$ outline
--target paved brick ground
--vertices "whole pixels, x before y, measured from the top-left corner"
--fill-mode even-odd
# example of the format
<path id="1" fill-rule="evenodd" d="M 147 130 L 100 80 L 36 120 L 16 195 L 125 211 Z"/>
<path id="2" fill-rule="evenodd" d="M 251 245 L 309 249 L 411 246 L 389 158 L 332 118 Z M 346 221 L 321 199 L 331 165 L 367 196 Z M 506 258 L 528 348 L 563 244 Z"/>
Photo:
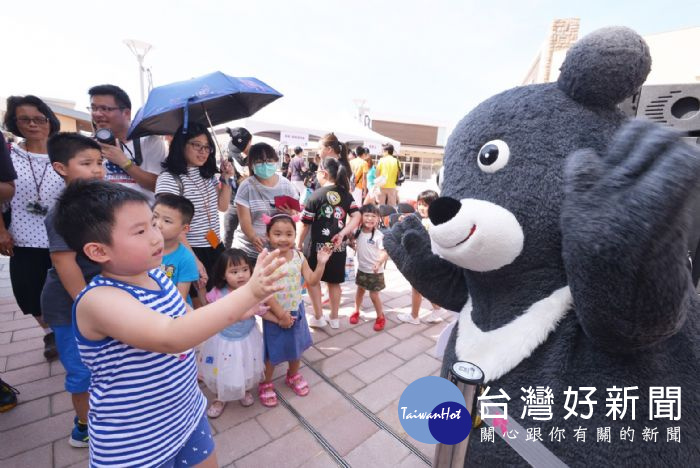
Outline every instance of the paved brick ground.
<path id="1" fill-rule="evenodd" d="M 229 404 L 220 418 L 211 421 L 216 440 L 219 466 L 251 467 L 268 466 L 295 467 L 335 466 L 334 460 L 312 434 L 319 433 L 343 459 L 353 466 L 427 466 L 424 462 L 387 431 L 379 427 L 347 400 L 346 393 L 379 417 L 397 434 L 432 459 L 434 446 L 420 443 L 406 436 L 398 421 L 398 399 L 408 383 L 426 375 L 437 375 L 441 363 L 431 354 L 435 341 L 447 322 L 454 319 L 452 312 L 443 312 L 446 322 L 438 325 L 412 325 L 399 322 L 395 313 L 410 311 L 410 287 L 390 262 L 386 275 L 387 289 L 382 294 L 388 319 L 385 331 L 378 333 L 372 329 L 374 316 L 371 302 L 366 297 L 361 323 L 352 327 L 347 320 L 354 308 L 354 285 L 344 286 L 340 311 L 341 329 L 313 330 L 314 346 L 305 353 L 305 358 L 314 369 L 301 369 L 311 387 L 310 395 L 303 398 L 295 396 L 281 381 L 286 366 L 278 366 L 276 388 L 292 410 L 281 405 L 271 410 L 257 403 L 247 409 L 234 402 Z M 63 388 L 64 370 L 58 361 L 47 363 L 43 357 L 42 333 L 35 321 L 19 313 L 11 292 L 7 258 L 0 258 L 0 371 L 2 378 L 20 391 L 20 403 L 15 409 L 0 415 L 0 438 L 3 449 L 0 455 L 0 466 L 16 468 L 87 466 L 87 450 L 71 448 L 66 441 L 74 418 L 70 398 Z M 294 413 L 300 414 L 311 429 L 302 425 Z"/>

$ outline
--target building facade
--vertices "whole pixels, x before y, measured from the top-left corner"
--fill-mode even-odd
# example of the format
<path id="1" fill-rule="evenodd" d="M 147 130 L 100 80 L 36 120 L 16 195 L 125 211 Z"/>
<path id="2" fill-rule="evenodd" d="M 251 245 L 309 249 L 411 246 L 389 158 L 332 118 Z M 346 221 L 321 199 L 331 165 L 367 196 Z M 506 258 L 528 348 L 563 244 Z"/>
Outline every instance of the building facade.
<path id="1" fill-rule="evenodd" d="M 644 85 L 682 83 L 695 83 L 700 82 L 700 63 L 697 59 L 697 46 L 700 42 L 700 27 L 693 27 L 680 30 L 651 34 L 643 36 L 649 47 L 652 60 L 652 69 Z M 556 19 L 551 25 L 544 42 L 522 81 L 523 85 L 556 81 L 559 75 L 559 71 L 568 50 L 579 38 L 580 18 Z"/>
<path id="2" fill-rule="evenodd" d="M 444 147 L 447 136 L 445 126 L 411 122 L 385 118 L 376 118 L 371 120 L 371 126 L 372 130 L 401 142 L 401 150 L 398 158 L 402 165 L 402 169 L 407 179 L 419 181 L 431 179 L 440 171 L 444 154 Z"/>

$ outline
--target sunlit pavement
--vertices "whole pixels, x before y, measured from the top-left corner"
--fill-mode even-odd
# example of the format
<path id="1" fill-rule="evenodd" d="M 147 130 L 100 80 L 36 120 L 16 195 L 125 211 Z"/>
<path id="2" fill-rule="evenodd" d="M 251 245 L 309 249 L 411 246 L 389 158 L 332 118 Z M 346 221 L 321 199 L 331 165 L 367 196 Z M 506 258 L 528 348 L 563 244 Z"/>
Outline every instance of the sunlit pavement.
<path id="1" fill-rule="evenodd" d="M 385 331 L 374 332 L 374 309 L 366 296 L 360 323 L 351 326 L 347 319 L 354 309 L 354 283 L 344 284 L 340 310 L 340 329 L 312 329 L 314 346 L 305 352 L 302 373 L 312 389 L 307 397 L 299 397 L 283 384 L 286 365 L 277 366 L 275 385 L 281 403 L 275 408 L 264 408 L 257 399 L 253 406 L 245 408 L 234 402 L 229 403 L 221 417 L 210 421 L 215 435 L 219 466 L 253 467 L 268 466 L 427 466 L 426 460 L 432 460 L 434 446 L 418 442 L 406 435 L 398 420 L 398 400 L 406 385 L 418 378 L 439 373 L 440 361 L 432 355 L 435 341 L 446 324 L 456 318 L 455 314 L 443 310 L 444 323 L 415 325 L 398 322 L 396 313 L 410 311 L 411 288 L 390 261 L 385 274 L 387 287 L 381 294 L 387 318 Z M 11 292 L 8 258 L 0 257 L 0 377 L 20 391 L 18 407 L 0 415 L 0 438 L 3 448 L 0 454 L 0 466 L 41 468 L 48 467 L 87 466 L 88 450 L 72 448 L 67 441 L 74 417 L 69 394 L 63 389 L 65 371 L 59 361 L 48 363 L 43 356 L 42 332 L 32 317 L 24 316 L 18 309 Z M 429 305 L 425 300 L 421 314 L 428 313 Z M 401 190 L 419 192 L 420 185 Z M 307 299 L 307 313 L 312 310 Z M 209 399 L 213 396 L 204 388 Z"/>

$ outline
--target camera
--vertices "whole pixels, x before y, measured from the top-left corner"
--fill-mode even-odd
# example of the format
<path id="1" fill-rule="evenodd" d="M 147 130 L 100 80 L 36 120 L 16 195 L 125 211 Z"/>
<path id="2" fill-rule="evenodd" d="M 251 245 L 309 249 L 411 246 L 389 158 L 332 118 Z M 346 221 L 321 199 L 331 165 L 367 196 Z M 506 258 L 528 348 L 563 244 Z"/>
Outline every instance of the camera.
<path id="1" fill-rule="evenodd" d="M 116 145 L 116 140 L 111 130 L 107 128 L 103 128 L 96 131 L 94 136 L 97 141 L 104 144 L 111 145 Z"/>
<path id="2" fill-rule="evenodd" d="M 28 202 L 26 206 L 25 205 L 25 210 L 29 213 L 38 215 L 42 216 L 46 216 L 48 212 L 48 207 L 43 205 L 37 201 L 31 201 L 33 202 Z"/>

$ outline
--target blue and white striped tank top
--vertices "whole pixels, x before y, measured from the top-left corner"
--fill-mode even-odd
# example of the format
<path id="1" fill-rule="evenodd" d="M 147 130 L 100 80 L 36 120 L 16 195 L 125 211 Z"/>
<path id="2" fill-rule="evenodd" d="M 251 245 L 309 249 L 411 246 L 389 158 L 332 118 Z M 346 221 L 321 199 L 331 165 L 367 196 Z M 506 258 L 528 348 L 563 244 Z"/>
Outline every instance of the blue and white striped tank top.
<path id="1" fill-rule="evenodd" d="M 173 457 L 185 443 L 201 418 L 207 403 L 197 384 L 197 374 L 194 349 L 178 356 L 147 351 L 135 348 L 108 337 L 99 341 L 88 340 L 80 334 L 75 316 L 76 306 L 86 292 L 96 287 L 117 287 L 127 292 L 140 302 L 153 310 L 171 317 L 178 317 L 186 314 L 185 304 L 177 289 L 165 274 L 158 269 L 150 270 L 148 275 L 160 285 L 160 290 L 149 290 L 97 275 L 77 298 L 73 307 L 73 326 L 81 358 L 91 372 L 89 421 L 90 465 L 96 467 L 108 466 L 141 467 L 157 466 Z"/>

